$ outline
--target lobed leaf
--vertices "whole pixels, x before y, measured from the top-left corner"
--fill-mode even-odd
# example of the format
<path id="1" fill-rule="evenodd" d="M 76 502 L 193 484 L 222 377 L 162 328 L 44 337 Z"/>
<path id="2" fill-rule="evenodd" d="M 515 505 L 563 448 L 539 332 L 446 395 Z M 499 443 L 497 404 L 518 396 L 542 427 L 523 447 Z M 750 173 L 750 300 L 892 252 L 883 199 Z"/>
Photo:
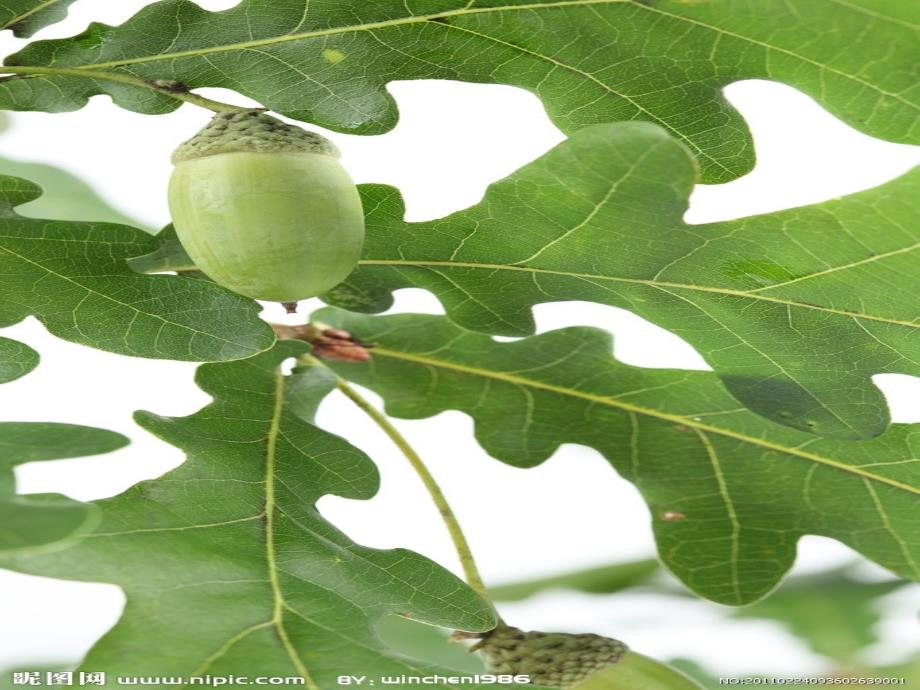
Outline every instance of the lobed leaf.
<path id="1" fill-rule="evenodd" d="M 442 670 L 389 652 L 374 631 L 376 620 L 393 613 L 433 624 L 481 632 L 496 624 L 491 607 L 451 574 L 425 558 L 403 549 L 379 550 L 359 546 L 323 518 L 314 505 L 327 494 L 361 500 L 372 498 L 378 488 L 378 472 L 367 456 L 343 440 L 306 422 L 336 380 L 323 369 L 301 369 L 292 379 L 281 375 L 280 364 L 305 352 L 305 344 L 285 340 L 269 351 L 237 362 L 201 366 L 196 380 L 214 401 L 192 416 L 171 419 L 140 411 L 136 417 L 141 426 L 188 453 L 186 464 L 156 480 L 143 482 L 119 496 L 96 503 L 102 520 L 96 529 L 72 549 L 54 554 L 0 557 L 0 565 L 23 572 L 75 580 L 112 582 L 123 587 L 128 601 L 122 620 L 95 646 L 85 661 L 85 669 L 116 674 L 171 676 L 234 675 L 302 676 L 310 689 L 333 688 L 342 672 L 363 675 L 431 673 Z"/>
<path id="2" fill-rule="evenodd" d="M 118 28 L 96 23 L 73 38 L 36 42 L 6 61 L 8 65 L 35 67 L 37 72 L 0 81 L 0 108 L 59 112 L 81 108 L 93 94 L 107 93 L 124 108 L 145 113 L 171 112 L 180 102 L 151 87 L 155 80 L 175 81 L 187 87 L 225 87 L 250 97 L 278 113 L 340 131 L 379 135 L 395 125 L 398 110 L 385 85 L 394 80 L 439 78 L 514 85 L 533 91 L 543 100 L 553 121 L 567 133 L 598 122 L 640 120 L 656 123 L 684 141 L 700 161 L 705 182 L 724 182 L 750 171 L 754 158 L 749 132 L 739 114 L 723 99 L 722 88 L 733 81 L 756 78 L 783 81 L 817 98 L 834 114 L 870 135 L 900 141 L 918 141 L 917 81 L 912 51 L 918 14 L 910 0 L 887 0 L 883 6 L 863 0 L 819 0 L 791 3 L 784 0 L 687 2 L 683 0 L 443 0 L 244 0 L 229 10 L 210 12 L 187 0 L 166 0 L 148 6 Z"/>
<path id="3" fill-rule="evenodd" d="M 72 500 L 60 495 L 42 495 L 16 496 L 13 466 L 29 462 L 95 455 L 110 452 L 126 445 L 129 441 L 120 434 L 106 430 L 74 425 L 45 422 L 0 422 L 0 556 L 15 552 L 48 547 L 82 534 L 90 528 L 96 516 L 90 505 Z"/>
<path id="4" fill-rule="evenodd" d="M 388 413 L 401 418 L 425 418 L 447 410 L 460 410 L 474 418 L 476 438 L 489 454 L 513 466 L 530 467 L 545 461 L 562 443 L 577 443 L 598 449 L 622 476 L 635 484 L 650 507 L 660 558 L 696 593 L 725 605 L 752 603 L 772 590 L 793 563 L 797 539 L 807 533 L 835 538 L 904 578 L 920 579 L 920 445 L 920 426 L 897 424 L 880 437 L 859 442 L 821 438 L 770 422 L 739 406 L 711 372 L 643 369 L 622 365 L 612 358 L 610 335 L 592 328 L 569 328 L 504 344 L 460 328 L 443 317 L 416 315 L 369 317 L 327 308 L 314 315 L 314 319 L 351 332 L 364 342 L 376 343 L 369 363 L 329 362 L 341 376 L 377 391 L 385 400 Z"/>
<path id="5" fill-rule="evenodd" d="M 625 308 L 683 337 L 702 354 L 741 403 L 774 421 L 831 437 L 864 438 L 883 432 L 889 419 L 885 400 L 870 376 L 888 371 L 920 376 L 920 317 L 914 296 L 920 294 L 918 197 L 919 170 L 877 188 L 821 204 L 719 223 L 688 225 L 681 220 L 696 176 L 692 155 L 662 129 L 643 123 L 599 125 L 581 130 L 542 157 L 491 187 L 480 204 L 436 221 L 406 224 L 402 199 L 396 189 L 375 185 L 363 186 L 368 230 L 363 260 L 345 283 L 328 294 L 329 302 L 356 311 L 381 311 L 391 306 L 393 289 L 423 287 L 439 297 L 450 317 L 466 328 L 492 334 L 519 336 L 534 332 L 530 307 L 544 301 L 587 300 Z"/>
<path id="6" fill-rule="evenodd" d="M 247 357 L 271 346 L 274 338 L 269 327 L 258 318 L 259 306 L 254 302 L 208 282 L 175 276 L 144 276 L 132 270 L 125 261 L 152 251 L 158 246 L 154 237 L 132 227 L 114 224 L 39 220 L 19 216 L 13 209 L 40 196 L 40 188 L 24 179 L 0 176 L 0 278 L 5 286 L 0 298 L 0 326 L 8 326 L 34 313 L 54 335 L 88 346 L 132 356 L 201 361 L 227 360 Z"/>

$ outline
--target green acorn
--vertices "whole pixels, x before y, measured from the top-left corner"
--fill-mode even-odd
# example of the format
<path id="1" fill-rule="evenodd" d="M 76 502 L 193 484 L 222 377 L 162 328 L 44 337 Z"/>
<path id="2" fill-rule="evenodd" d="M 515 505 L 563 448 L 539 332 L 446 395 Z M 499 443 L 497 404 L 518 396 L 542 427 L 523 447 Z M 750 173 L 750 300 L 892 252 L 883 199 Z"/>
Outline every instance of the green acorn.
<path id="1" fill-rule="evenodd" d="M 364 214 L 357 188 L 338 160 L 338 149 L 322 136 L 288 124 L 259 111 L 218 113 L 209 124 L 178 148 L 171 158 L 175 166 L 169 185 L 169 207 L 178 238 L 198 268 L 218 284 L 255 299 L 292 303 L 327 292 L 345 279 L 359 260 L 364 238 Z"/>
<path id="2" fill-rule="evenodd" d="M 480 652 L 485 658 L 488 672 L 496 674 L 528 675 L 532 684 L 564 690 L 701 690 L 701 686 L 671 667 L 630 650 L 620 641 L 593 634 L 548 633 L 532 631 L 526 632 L 514 627 L 501 626 L 483 637 L 471 650 Z"/>

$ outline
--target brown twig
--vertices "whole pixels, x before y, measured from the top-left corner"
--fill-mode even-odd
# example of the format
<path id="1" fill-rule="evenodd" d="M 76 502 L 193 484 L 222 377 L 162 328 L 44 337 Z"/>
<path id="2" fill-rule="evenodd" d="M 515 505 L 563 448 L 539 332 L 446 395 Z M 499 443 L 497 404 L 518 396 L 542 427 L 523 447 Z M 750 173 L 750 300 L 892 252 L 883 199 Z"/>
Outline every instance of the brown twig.
<path id="1" fill-rule="evenodd" d="M 316 323 L 310 323 L 299 325 L 270 324 L 279 339 L 294 339 L 309 342 L 313 347 L 313 355 L 320 359 L 340 361 L 360 362 L 367 361 L 371 358 L 370 350 L 374 345 L 362 342 L 346 331 L 329 327 L 324 324 Z"/>

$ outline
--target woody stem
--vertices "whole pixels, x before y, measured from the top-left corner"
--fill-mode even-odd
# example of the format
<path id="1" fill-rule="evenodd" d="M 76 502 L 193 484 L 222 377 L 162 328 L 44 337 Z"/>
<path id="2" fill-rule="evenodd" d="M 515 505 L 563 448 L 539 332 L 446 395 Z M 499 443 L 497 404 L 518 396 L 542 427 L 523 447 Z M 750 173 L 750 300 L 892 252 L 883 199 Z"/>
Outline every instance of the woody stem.
<path id="1" fill-rule="evenodd" d="M 339 379 L 337 383 L 338 389 L 373 420 L 399 449 L 420 478 L 436 507 L 446 526 L 459 558 L 467 581 L 471 588 L 488 600 L 488 593 L 463 530 L 440 486 L 420 456 L 383 413 L 375 408 L 344 380 Z"/>

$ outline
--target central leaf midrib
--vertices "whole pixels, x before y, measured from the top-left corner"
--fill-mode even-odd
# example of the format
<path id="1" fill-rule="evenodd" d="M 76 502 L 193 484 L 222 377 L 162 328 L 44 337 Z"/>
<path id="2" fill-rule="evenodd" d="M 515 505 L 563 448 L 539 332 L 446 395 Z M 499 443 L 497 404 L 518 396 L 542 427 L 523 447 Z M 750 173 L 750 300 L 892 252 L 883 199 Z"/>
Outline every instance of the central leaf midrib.
<path id="1" fill-rule="evenodd" d="M 279 367 L 274 374 L 273 409 L 269 427 L 266 438 L 265 483 L 265 526 L 266 560 L 273 598 L 271 623 L 275 630 L 277 636 L 295 668 L 311 690 L 320 690 L 311 677 L 305 665 L 293 645 L 284 626 L 284 612 L 290 608 L 285 601 L 281 585 L 275 545 L 275 516 L 278 509 L 275 496 L 277 445 L 280 433 L 284 402 L 284 376 Z"/>
<path id="2" fill-rule="evenodd" d="M 632 4 L 634 0 L 561 0 L 557 2 L 478 8 L 464 8 L 422 15 L 417 15 L 360 24 L 348 25 L 234 43 L 173 52 L 99 63 L 92 63 L 76 66 L 76 69 L 90 70 L 117 67 L 190 57 L 195 57 L 222 52 L 239 51 L 340 34 L 391 28 L 413 24 L 421 24 L 437 19 L 510 11 L 523 11 L 536 9 L 613 4 Z"/>
<path id="3" fill-rule="evenodd" d="M 309 690 L 320 690 L 293 645 L 284 626 L 284 615 L 286 611 L 341 638 L 375 653 L 380 652 L 360 640 L 350 637 L 341 631 L 307 618 L 285 600 L 280 580 L 281 569 L 278 565 L 275 544 L 275 513 L 283 513 L 304 531 L 320 537 L 292 516 L 286 514 L 277 502 L 275 490 L 278 479 L 276 474 L 278 440 L 284 436 L 281 426 L 284 410 L 285 377 L 279 367 L 274 374 L 273 409 L 266 439 L 265 500 L 264 515 L 265 519 L 266 556 L 272 593 L 272 619 L 254 626 L 246 632 L 269 626 L 274 627 L 278 637 L 297 671 L 304 679 Z M 424 675 L 422 669 L 413 666 L 404 661 L 400 661 L 407 670 L 419 675 Z M 439 684 L 438 687 L 455 688 L 458 686 Z"/>
<path id="4" fill-rule="evenodd" d="M 867 472 L 861 468 L 797 448 L 787 446 L 702 422 L 686 416 L 665 412 L 623 401 L 613 397 L 589 393 L 512 374 L 485 369 L 479 367 L 436 359 L 418 354 L 401 352 L 376 345 L 373 350 L 373 357 L 381 356 L 454 371 L 484 378 L 496 380 L 520 387 L 537 389 L 565 396 L 577 398 L 687 427 L 702 432 L 707 432 L 741 441 L 776 452 L 798 457 L 916 494 L 920 494 L 920 488 L 893 479 Z"/>
<path id="5" fill-rule="evenodd" d="M 514 271 L 535 274 L 553 275 L 585 280 L 586 279 L 641 285 L 656 288 L 667 288 L 718 294 L 780 304 L 788 306 L 830 313 L 852 318 L 869 320 L 920 329 L 920 323 L 862 313 L 768 296 L 747 291 L 657 280 L 574 272 L 514 265 L 440 260 L 376 259 L 361 259 L 358 264 L 362 266 L 385 266 L 431 268 L 437 267 L 479 269 L 493 271 Z"/>

